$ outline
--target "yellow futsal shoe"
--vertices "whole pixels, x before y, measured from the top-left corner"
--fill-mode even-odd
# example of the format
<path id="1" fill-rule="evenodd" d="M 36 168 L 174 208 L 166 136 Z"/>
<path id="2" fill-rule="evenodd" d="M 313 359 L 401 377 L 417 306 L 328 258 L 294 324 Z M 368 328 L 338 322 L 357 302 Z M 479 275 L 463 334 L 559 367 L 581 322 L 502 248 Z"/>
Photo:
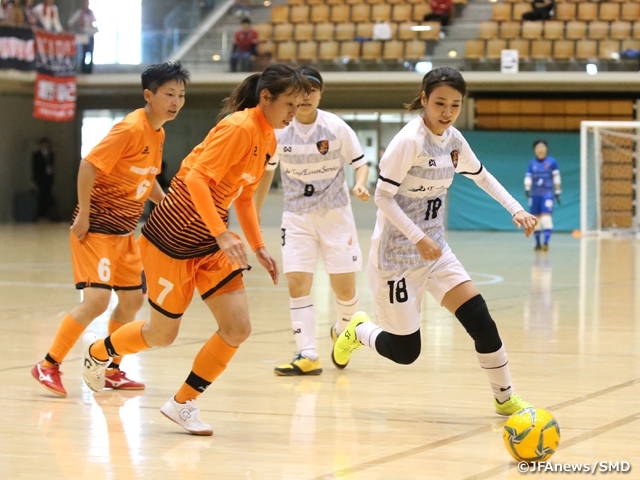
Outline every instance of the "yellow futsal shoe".
<path id="1" fill-rule="evenodd" d="M 290 363 L 276 367 L 274 370 L 274 374 L 281 376 L 290 376 L 313 375 L 321 375 L 322 370 L 319 358 L 313 361 L 306 357 L 305 357 L 298 353 Z"/>
<path id="2" fill-rule="evenodd" d="M 495 412 L 500 415 L 509 416 L 525 408 L 536 408 L 529 403 L 525 401 L 515 394 L 511 394 L 510 398 L 503 403 L 499 403 L 497 399 L 494 399 Z"/>
<path id="3" fill-rule="evenodd" d="M 336 327 L 335 325 L 332 325 L 330 331 L 330 335 L 333 343 L 335 346 L 336 341 L 337 341 L 339 336 L 337 332 Z"/>
<path id="4" fill-rule="evenodd" d="M 358 325 L 371 320 L 369 316 L 364 312 L 356 312 L 352 318 L 344 331 L 338 338 L 332 351 L 332 360 L 335 366 L 340 369 L 344 369 L 348 363 L 352 353 L 363 345 L 357 338 L 355 330 Z"/>

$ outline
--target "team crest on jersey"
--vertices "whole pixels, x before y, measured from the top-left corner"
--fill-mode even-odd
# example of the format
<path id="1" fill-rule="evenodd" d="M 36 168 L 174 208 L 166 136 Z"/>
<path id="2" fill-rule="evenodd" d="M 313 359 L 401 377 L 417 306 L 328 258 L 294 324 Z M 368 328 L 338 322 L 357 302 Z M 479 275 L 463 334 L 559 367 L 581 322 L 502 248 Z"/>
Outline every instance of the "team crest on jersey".
<path id="1" fill-rule="evenodd" d="M 456 150 L 454 150 L 450 152 L 452 163 L 455 169 L 456 167 L 457 169 L 458 161 L 458 151 Z"/>
<path id="2" fill-rule="evenodd" d="M 321 140 L 316 143 L 318 150 L 322 155 L 326 155 L 328 153 L 329 147 L 329 141 L 327 140 Z"/>

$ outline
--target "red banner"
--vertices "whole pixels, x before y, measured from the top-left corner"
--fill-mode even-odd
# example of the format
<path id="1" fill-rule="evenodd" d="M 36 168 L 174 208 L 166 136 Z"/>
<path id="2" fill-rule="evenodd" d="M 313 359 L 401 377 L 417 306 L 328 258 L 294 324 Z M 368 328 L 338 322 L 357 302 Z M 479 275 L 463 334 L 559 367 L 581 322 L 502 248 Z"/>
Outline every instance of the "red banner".
<path id="1" fill-rule="evenodd" d="M 36 67 L 37 71 L 34 96 L 34 117 L 52 121 L 68 121 L 73 119 L 75 115 L 76 99 L 76 79 L 75 75 L 76 61 L 76 47 L 74 34 L 55 34 L 38 30 L 36 34 Z"/>
<path id="2" fill-rule="evenodd" d="M 55 121 L 68 121 L 73 119 L 75 115 L 76 99 L 76 77 L 65 77 L 59 78 L 37 73 L 36 77 L 34 97 L 34 117 L 46 120 Z"/>

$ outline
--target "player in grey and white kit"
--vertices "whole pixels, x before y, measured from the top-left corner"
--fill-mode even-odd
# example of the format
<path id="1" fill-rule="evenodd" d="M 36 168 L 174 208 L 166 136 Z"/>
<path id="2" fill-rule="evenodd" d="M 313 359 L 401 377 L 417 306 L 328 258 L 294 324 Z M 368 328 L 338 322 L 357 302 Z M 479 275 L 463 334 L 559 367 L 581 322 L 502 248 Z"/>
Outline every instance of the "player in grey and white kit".
<path id="1" fill-rule="evenodd" d="M 358 297 L 355 287 L 355 272 L 361 271 L 362 259 L 346 181 L 346 168 L 349 164 L 355 171 L 355 184 L 352 193 L 363 201 L 368 201 L 369 193 L 365 186 L 368 175 L 368 166 L 355 132 L 342 120 L 335 115 L 318 109 L 324 83 L 319 72 L 313 67 L 303 66 L 297 70 L 308 78 L 312 87 L 311 93 L 304 99 L 293 122 L 286 128 L 277 133 L 278 147 L 258 190 L 256 204 L 259 212 L 264 201 L 276 167 L 280 161 L 284 195 L 284 209 L 282 221 L 282 239 L 283 269 L 288 281 L 290 296 L 290 316 L 298 352 L 290 363 L 276 367 L 274 371 L 277 375 L 319 375 L 322 370 L 315 342 L 316 317 L 310 293 L 318 254 L 322 254 L 333 291 L 336 295 L 336 308 L 339 318 L 330 330 L 334 342 L 358 309 Z"/>
<path id="2" fill-rule="evenodd" d="M 370 254 L 367 274 L 374 297 L 379 326 L 373 324 L 364 312 L 357 313 L 334 345 L 333 361 L 340 368 L 346 367 L 352 352 L 364 344 L 397 363 L 410 364 L 416 360 L 421 350 L 420 325 L 421 302 L 425 291 L 457 317 L 474 341 L 479 363 L 487 375 L 495 398 L 494 407 L 498 414 L 509 415 L 530 405 L 513 392 L 506 351 L 483 298 L 445 240 L 443 218 L 445 197 L 456 172 L 472 180 L 502 205 L 512 216 L 513 222 L 518 228 L 523 227 L 527 237 L 534 231 L 537 221 L 500 184 L 479 161 L 459 131 L 452 126 L 459 114 L 467 85 L 458 71 L 449 67 L 442 67 L 428 73 L 423 79 L 421 95 L 408 106 L 409 110 L 424 109 L 422 115 L 408 123 L 393 139 L 380 163 L 380 174 L 374 200 L 379 209 Z"/>

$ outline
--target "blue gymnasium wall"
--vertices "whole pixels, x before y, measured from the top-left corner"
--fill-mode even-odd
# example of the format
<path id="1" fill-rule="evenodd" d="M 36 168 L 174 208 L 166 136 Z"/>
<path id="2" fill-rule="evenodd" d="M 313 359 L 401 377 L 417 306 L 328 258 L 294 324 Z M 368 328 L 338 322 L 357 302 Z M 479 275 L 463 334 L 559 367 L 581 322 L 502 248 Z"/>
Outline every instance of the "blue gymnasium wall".
<path id="1" fill-rule="evenodd" d="M 484 165 L 513 196 L 528 210 L 528 200 L 525 196 L 523 182 L 529 160 L 534 157 L 532 145 L 534 141 L 541 138 L 546 140 L 549 146 L 549 155 L 557 160 L 561 175 L 562 185 L 561 205 L 554 204 L 553 222 L 555 231 L 572 231 L 579 228 L 580 150 L 579 133 L 467 131 L 462 132 L 477 156 Z M 472 181 L 460 175 L 456 175 L 448 196 L 448 228 L 460 230 L 515 230 L 507 211 Z"/>

